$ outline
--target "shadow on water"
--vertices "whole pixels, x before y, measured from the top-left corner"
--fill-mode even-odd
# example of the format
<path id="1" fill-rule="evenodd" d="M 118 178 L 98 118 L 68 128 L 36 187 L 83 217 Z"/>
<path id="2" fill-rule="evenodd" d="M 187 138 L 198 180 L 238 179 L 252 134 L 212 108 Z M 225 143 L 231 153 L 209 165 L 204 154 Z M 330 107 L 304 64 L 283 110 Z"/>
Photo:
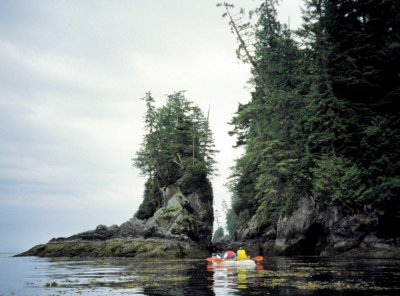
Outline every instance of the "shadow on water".
<path id="1" fill-rule="evenodd" d="M 0 268 L 1 273 L 8 272 L 7 283 L 0 282 L 0 295 L 40 295 L 182 295 L 325 295 L 340 295 L 344 296 L 357 295 L 367 296 L 378 295 L 400 295 L 400 260 L 353 259 L 308 257 L 298 258 L 286 258 L 282 257 L 268 258 L 256 268 L 230 267 L 213 266 L 202 260 L 142 260 L 124 258 L 118 259 L 49 259 L 26 257 L 24 258 L 8 258 L 0 264 L 9 262 L 9 266 L 20 266 L 19 271 L 24 270 L 24 277 L 17 273 L 13 278 L 11 269 L 7 271 Z M 14 279 L 23 278 L 23 289 L 18 289 L 9 283 Z M 1 290 L 7 284 L 7 290 Z"/>

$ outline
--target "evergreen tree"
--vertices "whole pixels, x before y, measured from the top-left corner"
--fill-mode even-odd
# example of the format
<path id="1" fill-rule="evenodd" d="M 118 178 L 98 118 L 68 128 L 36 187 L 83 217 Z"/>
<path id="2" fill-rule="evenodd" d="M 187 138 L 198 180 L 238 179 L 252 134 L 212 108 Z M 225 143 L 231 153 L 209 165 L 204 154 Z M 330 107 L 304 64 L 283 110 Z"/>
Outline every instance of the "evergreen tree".
<path id="1" fill-rule="evenodd" d="M 133 165 L 140 169 L 143 175 L 148 177 L 145 188 L 144 199 L 135 216 L 142 219 L 150 218 L 157 209 L 162 206 L 162 198 L 161 189 L 171 184 L 177 184 L 184 193 L 199 190 L 203 191 L 202 197 L 212 201 L 211 185 L 208 178 L 214 171 L 214 156 L 216 152 L 211 131 L 208 122 L 199 108 L 186 99 L 182 91 L 168 96 L 166 104 L 158 108 L 154 108 L 154 100 L 150 93 L 146 93 L 145 99 L 147 109 L 144 115 L 146 133 L 141 147 L 133 160 Z"/>
<path id="2" fill-rule="evenodd" d="M 252 65 L 254 89 L 250 103 L 240 105 L 232 121 L 233 129 L 230 135 L 237 135 L 237 146 L 244 146 L 244 154 L 236 161 L 230 185 L 232 192 L 232 208 L 227 219 L 234 223 L 246 209 L 256 213 L 260 231 L 274 227 L 279 216 L 292 210 L 300 197 L 307 195 L 315 199 L 320 207 L 338 205 L 354 212 L 371 203 L 394 216 L 400 216 L 400 204 L 398 200 L 400 184 L 399 108 L 395 102 L 399 97 L 400 81 L 398 71 L 400 60 L 400 5 L 399 1 L 375 0 L 360 1 L 342 0 L 305 0 L 304 23 L 300 30 L 293 32 L 276 20 L 276 1 L 266 0 L 251 14 L 259 17 L 256 23 L 242 27 L 232 18 L 231 5 L 225 5 L 233 31 L 237 33 L 242 60 Z M 244 36 L 255 36 L 246 44 Z"/>
<path id="3" fill-rule="evenodd" d="M 326 30 L 333 48 L 329 61 L 328 68 L 333 87 L 334 94 L 339 98 L 344 98 L 349 101 L 354 114 L 355 123 L 352 127 L 351 141 L 345 154 L 349 158 L 353 160 L 361 169 L 363 181 L 367 184 L 369 191 L 368 202 L 374 202 L 376 206 L 387 208 L 399 207 L 397 200 L 400 192 L 399 159 L 400 148 L 398 144 L 400 139 L 398 132 L 400 126 L 399 113 L 399 105 L 395 101 L 399 99 L 400 79 L 397 69 L 400 65 L 400 3 L 396 1 L 375 0 L 361 1 L 337 1 L 326 1 Z"/>
<path id="4" fill-rule="evenodd" d="M 291 33 L 289 29 L 278 22 L 276 18 L 275 1 L 265 1 L 255 12 L 259 19 L 255 26 L 254 36 L 256 36 L 254 62 L 255 90 L 252 94 L 252 99 L 247 105 L 240 105 L 235 117 L 231 122 L 235 129 L 230 133 L 238 135 L 237 145 L 245 145 L 245 155 L 237 161 L 233 176 L 236 180 L 233 188 L 236 198 L 232 204 L 236 214 L 240 214 L 243 207 L 256 211 L 261 228 L 266 227 L 272 227 L 277 220 L 280 212 L 293 204 L 297 198 L 297 191 L 301 190 L 293 183 L 301 183 L 299 178 L 292 178 L 293 173 L 301 169 L 298 156 L 301 152 L 296 142 L 294 131 L 298 121 L 297 114 L 293 111 L 302 103 L 295 90 L 300 81 L 298 77 L 299 71 L 300 52 L 295 41 L 291 37 Z M 261 75 L 262 79 L 256 78 Z"/>

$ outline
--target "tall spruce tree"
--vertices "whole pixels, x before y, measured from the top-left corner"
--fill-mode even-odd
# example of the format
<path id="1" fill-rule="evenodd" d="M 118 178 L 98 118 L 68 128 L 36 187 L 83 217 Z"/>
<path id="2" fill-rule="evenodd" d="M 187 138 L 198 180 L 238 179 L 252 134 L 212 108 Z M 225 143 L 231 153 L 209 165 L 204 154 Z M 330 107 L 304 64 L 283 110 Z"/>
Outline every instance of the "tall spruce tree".
<path id="1" fill-rule="evenodd" d="M 304 18 L 305 23 L 299 33 L 306 45 L 303 51 L 306 58 L 303 69 L 303 84 L 304 90 L 303 95 L 305 103 L 303 109 L 302 134 L 306 135 L 304 143 L 309 153 L 309 170 L 311 174 L 311 190 L 309 194 L 322 206 L 334 204 L 346 205 L 350 208 L 356 206 L 360 199 L 364 198 L 368 192 L 361 178 L 361 172 L 356 163 L 346 157 L 345 152 L 349 147 L 351 141 L 353 125 L 357 123 L 354 114 L 347 99 L 338 97 L 333 90 L 333 83 L 330 75 L 329 64 L 334 46 L 325 25 L 328 23 L 326 1 L 313 0 L 307 2 Z M 349 176 L 343 172 L 352 172 Z"/>
<path id="2" fill-rule="evenodd" d="M 293 174 L 302 169 L 302 165 L 299 161 L 300 148 L 296 142 L 294 131 L 297 127 L 299 120 L 295 111 L 302 104 L 301 99 L 296 92 L 296 88 L 300 81 L 298 76 L 299 72 L 300 52 L 295 41 L 291 37 L 291 33 L 289 29 L 278 22 L 276 16 L 276 1 L 264 1 L 254 13 L 258 16 L 258 20 L 254 27 L 254 35 L 256 41 L 253 45 L 255 52 L 253 59 L 255 90 L 249 103 L 245 105 L 241 105 L 232 122 L 234 130 L 230 133 L 238 135 L 238 145 L 245 145 L 245 155 L 237 161 L 233 177 L 235 177 L 233 190 L 236 197 L 233 203 L 233 208 L 238 215 L 246 208 L 251 207 L 257 214 L 257 219 L 260 225 L 260 229 L 273 227 L 277 220 L 280 212 L 292 206 L 298 196 L 297 191 L 301 189 L 301 178 L 293 178 Z"/>

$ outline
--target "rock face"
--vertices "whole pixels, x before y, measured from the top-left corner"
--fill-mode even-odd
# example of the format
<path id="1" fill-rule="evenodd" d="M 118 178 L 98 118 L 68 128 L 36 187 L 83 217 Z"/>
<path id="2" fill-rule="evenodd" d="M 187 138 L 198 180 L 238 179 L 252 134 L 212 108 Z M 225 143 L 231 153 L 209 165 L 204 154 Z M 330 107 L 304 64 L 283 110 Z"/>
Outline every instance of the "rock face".
<path id="1" fill-rule="evenodd" d="M 186 257 L 204 257 L 207 253 L 206 249 L 211 241 L 213 221 L 213 209 L 211 203 L 202 201 L 201 194 L 193 192 L 184 196 L 176 185 L 171 185 L 164 189 L 164 206 L 157 210 L 152 218 L 145 220 L 140 220 L 134 217 L 119 226 L 115 225 L 109 227 L 102 225 L 93 230 L 80 233 L 67 238 L 56 238 L 44 245 L 37 246 L 19 255 L 50 256 L 76 256 L 81 257 L 118 256 L 135 257 L 139 256 Z M 141 246 L 147 244 L 147 249 Z"/>
<path id="2" fill-rule="evenodd" d="M 289 217 L 280 217 L 277 224 L 277 236 L 275 242 L 275 250 L 279 253 L 306 253 L 310 250 L 304 250 L 300 248 L 307 248 L 307 240 L 309 236 L 307 232 L 313 231 L 312 225 L 316 232 L 319 230 L 317 225 L 313 226 L 317 219 L 318 213 L 312 200 L 305 198 L 300 200 L 298 209 Z M 320 239 L 317 234 L 315 240 Z"/>
<path id="3" fill-rule="evenodd" d="M 384 224 L 379 212 L 367 207 L 362 212 L 355 214 L 346 213 L 339 207 L 330 207 L 320 210 L 312 199 L 304 196 L 298 203 L 298 208 L 290 216 L 281 216 L 278 221 L 276 229 L 276 238 L 274 232 L 260 233 L 257 238 L 254 233 L 258 231 L 253 222 L 253 217 L 248 217 L 248 229 L 244 232 L 239 232 L 239 238 L 244 241 L 252 241 L 262 252 L 278 255 L 311 255 L 332 256 L 339 255 L 390 258 L 400 258 L 400 238 L 392 235 L 387 235 L 387 229 L 396 225 Z"/>
<path id="4" fill-rule="evenodd" d="M 199 193 L 191 193 L 185 197 L 179 190 L 171 196 L 166 196 L 166 206 L 159 209 L 155 212 L 154 216 L 146 220 L 141 220 L 133 218 L 116 228 L 112 238 L 125 237 L 143 237 L 145 238 L 152 237 L 183 240 L 191 240 L 199 244 L 204 247 L 208 245 L 211 240 L 213 219 L 213 210 L 211 204 L 202 202 Z"/>

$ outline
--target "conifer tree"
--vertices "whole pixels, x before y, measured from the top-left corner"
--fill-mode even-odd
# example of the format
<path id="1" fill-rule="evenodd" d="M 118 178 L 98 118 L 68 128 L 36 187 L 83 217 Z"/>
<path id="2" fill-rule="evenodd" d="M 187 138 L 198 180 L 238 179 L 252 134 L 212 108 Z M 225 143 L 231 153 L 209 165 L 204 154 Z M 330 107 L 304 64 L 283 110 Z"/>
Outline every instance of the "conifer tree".
<path id="1" fill-rule="evenodd" d="M 146 132 L 141 147 L 133 160 L 134 166 L 138 168 L 144 176 L 148 177 L 145 187 L 144 199 L 135 216 L 142 219 L 151 217 L 157 209 L 162 206 L 162 198 L 161 189 L 171 184 L 179 185 L 183 193 L 202 190 L 202 197 L 212 201 L 211 185 L 208 178 L 214 171 L 214 156 L 216 152 L 208 120 L 199 108 L 186 99 L 183 92 L 177 92 L 168 96 L 166 104 L 158 108 L 154 107 L 154 98 L 148 92 L 144 99 L 147 108 L 144 117 Z"/>

